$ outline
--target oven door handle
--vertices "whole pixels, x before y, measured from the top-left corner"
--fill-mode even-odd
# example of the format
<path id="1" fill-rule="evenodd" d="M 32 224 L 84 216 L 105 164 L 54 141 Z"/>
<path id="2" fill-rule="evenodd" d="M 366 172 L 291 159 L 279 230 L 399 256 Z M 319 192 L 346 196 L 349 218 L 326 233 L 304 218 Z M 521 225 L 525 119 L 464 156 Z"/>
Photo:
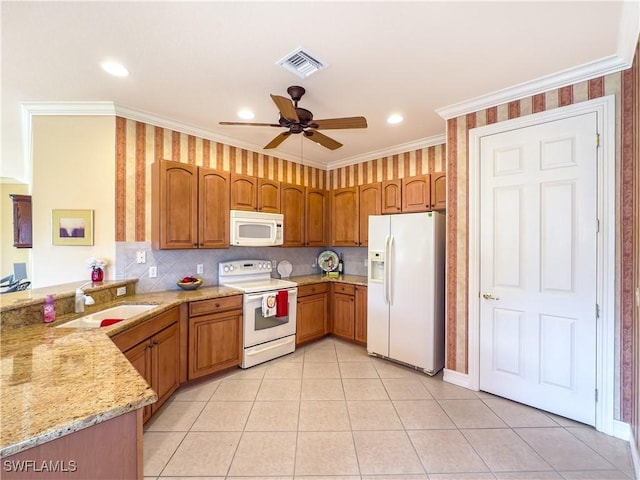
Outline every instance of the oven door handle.
<path id="1" fill-rule="evenodd" d="M 248 302 L 259 299 L 262 299 L 264 295 L 270 295 L 270 294 L 274 295 L 279 291 L 286 290 L 289 294 L 290 296 L 296 294 L 297 296 L 297 290 L 296 288 L 292 288 L 290 289 L 281 289 L 272 291 L 253 294 L 245 294 L 245 299 L 244 297 L 245 302 Z"/>

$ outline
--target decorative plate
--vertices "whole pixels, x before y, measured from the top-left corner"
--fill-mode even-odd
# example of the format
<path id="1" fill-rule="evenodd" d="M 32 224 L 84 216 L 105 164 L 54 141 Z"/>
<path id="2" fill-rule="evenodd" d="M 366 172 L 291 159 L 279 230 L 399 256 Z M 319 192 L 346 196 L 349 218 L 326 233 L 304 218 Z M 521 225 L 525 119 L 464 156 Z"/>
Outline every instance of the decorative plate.
<path id="1" fill-rule="evenodd" d="M 280 274 L 281 278 L 288 278 L 290 275 L 292 271 L 292 263 L 287 260 L 283 260 L 278 263 L 277 268 L 278 273 Z"/>
<path id="2" fill-rule="evenodd" d="M 320 253 L 318 257 L 318 264 L 322 271 L 327 272 L 334 271 L 332 270 L 337 270 L 339 260 L 338 256 L 334 251 L 327 250 Z"/>

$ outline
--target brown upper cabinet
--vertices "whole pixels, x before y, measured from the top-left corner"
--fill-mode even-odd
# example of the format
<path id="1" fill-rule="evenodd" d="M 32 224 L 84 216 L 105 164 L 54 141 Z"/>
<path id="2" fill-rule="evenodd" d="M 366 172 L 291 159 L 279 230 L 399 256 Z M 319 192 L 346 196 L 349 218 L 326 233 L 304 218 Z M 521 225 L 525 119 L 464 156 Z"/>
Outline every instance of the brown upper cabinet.
<path id="1" fill-rule="evenodd" d="M 161 249 L 224 248 L 229 247 L 229 173 L 174 161 L 161 160 L 154 162 L 152 169 L 152 248 Z"/>
<path id="2" fill-rule="evenodd" d="M 381 212 L 384 214 L 402 213 L 402 183 L 400 179 L 395 180 L 382 181 L 381 192 Z"/>
<path id="3" fill-rule="evenodd" d="M 305 187 L 298 185 L 282 183 L 281 188 L 281 205 L 284 218 L 283 230 L 284 232 L 283 246 L 292 247 L 299 247 L 305 245 Z"/>
<path id="4" fill-rule="evenodd" d="M 422 212 L 431 210 L 431 179 L 429 174 L 410 177 L 406 177 L 402 179 L 402 212 Z"/>
<path id="5" fill-rule="evenodd" d="M 328 211 L 327 204 L 328 194 L 326 190 L 318 188 L 307 187 L 305 198 L 305 246 L 326 246 L 328 243 L 327 228 L 326 230 Z"/>
<path id="6" fill-rule="evenodd" d="M 331 192 L 332 196 L 331 207 L 331 245 L 338 246 L 359 246 L 359 223 L 358 219 L 359 209 L 359 196 L 357 187 L 345 187 L 347 188 L 336 189 Z"/>
<path id="7" fill-rule="evenodd" d="M 369 215 L 381 215 L 381 182 L 376 183 L 361 185 L 358 187 L 359 199 L 359 245 L 364 246 L 368 246 L 368 231 Z"/>
<path id="8" fill-rule="evenodd" d="M 242 210 L 259 211 L 275 213 L 280 213 L 281 209 L 280 196 L 280 182 L 236 173 L 231 173 L 231 209 L 236 210 Z"/>
<path id="9" fill-rule="evenodd" d="M 446 210 L 446 174 L 443 172 L 440 173 L 435 173 L 431 175 L 431 188 L 432 210 Z"/>
<path id="10" fill-rule="evenodd" d="M 14 241 L 13 246 L 17 248 L 32 248 L 32 197 L 29 195 L 9 194 L 13 204 L 13 235 Z"/>

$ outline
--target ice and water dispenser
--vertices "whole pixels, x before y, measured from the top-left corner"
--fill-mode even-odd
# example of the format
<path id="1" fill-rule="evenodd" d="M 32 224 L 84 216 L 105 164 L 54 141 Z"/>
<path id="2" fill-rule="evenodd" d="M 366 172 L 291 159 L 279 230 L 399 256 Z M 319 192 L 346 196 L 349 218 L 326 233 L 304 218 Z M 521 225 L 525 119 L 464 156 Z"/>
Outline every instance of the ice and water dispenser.
<path id="1" fill-rule="evenodd" d="M 385 256 L 384 251 L 369 251 L 369 281 L 375 282 L 382 283 L 384 279 L 384 268 Z"/>

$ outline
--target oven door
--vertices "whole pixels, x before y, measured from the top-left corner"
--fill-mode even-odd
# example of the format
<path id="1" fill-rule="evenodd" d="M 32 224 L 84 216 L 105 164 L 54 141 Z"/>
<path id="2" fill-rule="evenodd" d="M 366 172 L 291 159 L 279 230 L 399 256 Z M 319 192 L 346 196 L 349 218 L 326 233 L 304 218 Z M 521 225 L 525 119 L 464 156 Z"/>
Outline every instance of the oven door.
<path id="1" fill-rule="evenodd" d="M 255 293 L 248 293 L 243 296 L 243 339 L 243 343 L 245 348 L 288 336 L 295 335 L 296 331 L 297 288 L 283 289 L 288 292 L 288 315 L 280 317 L 274 315 L 265 317 L 263 314 L 263 297 L 266 295 L 275 295 L 278 290 L 274 291 Z"/>

